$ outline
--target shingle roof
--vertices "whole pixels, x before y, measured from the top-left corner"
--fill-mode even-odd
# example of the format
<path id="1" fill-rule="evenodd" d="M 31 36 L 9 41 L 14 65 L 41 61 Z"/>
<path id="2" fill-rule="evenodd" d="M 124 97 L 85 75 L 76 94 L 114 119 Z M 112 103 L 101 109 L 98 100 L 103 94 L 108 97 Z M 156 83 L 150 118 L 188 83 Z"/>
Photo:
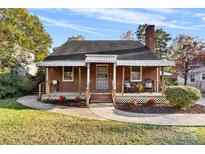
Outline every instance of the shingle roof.
<path id="1" fill-rule="evenodd" d="M 55 60 L 85 60 L 86 56 L 84 55 L 89 54 L 99 54 L 114 55 L 118 55 L 117 59 L 120 60 L 161 60 L 144 45 L 140 42 L 139 41 L 127 40 L 91 40 L 74 40 L 72 41 L 68 41 L 59 47 L 55 48 L 53 53 L 52 53 L 45 59 L 46 61 Z"/>

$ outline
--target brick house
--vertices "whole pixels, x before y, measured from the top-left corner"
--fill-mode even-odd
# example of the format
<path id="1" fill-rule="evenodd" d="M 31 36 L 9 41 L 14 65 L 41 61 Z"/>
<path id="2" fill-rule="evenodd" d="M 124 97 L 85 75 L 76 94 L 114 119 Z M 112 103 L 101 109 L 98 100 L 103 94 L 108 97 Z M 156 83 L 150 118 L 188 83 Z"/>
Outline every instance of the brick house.
<path id="1" fill-rule="evenodd" d="M 49 97 L 55 97 L 57 100 L 60 94 L 70 99 L 74 99 L 77 96 L 87 101 L 87 103 L 94 101 L 108 101 L 109 97 L 114 101 L 121 99 L 127 101 L 134 97 L 163 97 L 164 93 L 164 86 L 163 77 L 160 78 L 160 69 L 163 75 L 163 68 L 176 65 L 172 61 L 162 60 L 157 57 L 155 53 L 154 38 L 154 25 L 149 25 L 145 31 L 145 45 L 138 41 L 128 40 L 69 40 L 62 45 L 54 49 L 54 51 L 43 61 L 37 64 L 40 67 L 44 67 L 46 70 L 46 78 L 44 83 L 40 84 L 39 89 L 39 96 L 41 99 L 45 99 Z M 141 87 L 139 92 L 137 92 L 137 85 Z"/>

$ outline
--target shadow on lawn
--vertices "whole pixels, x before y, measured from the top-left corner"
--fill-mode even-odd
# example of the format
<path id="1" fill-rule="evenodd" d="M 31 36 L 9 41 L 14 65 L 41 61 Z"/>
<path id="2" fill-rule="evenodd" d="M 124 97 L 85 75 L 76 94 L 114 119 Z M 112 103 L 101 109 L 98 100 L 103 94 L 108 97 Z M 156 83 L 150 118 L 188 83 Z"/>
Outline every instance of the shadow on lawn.
<path id="1" fill-rule="evenodd" d="M 21 110 L 25 109 L 23 110 L 28 109 L 29 109 L 29 108 L 22 105 L 16 102 L 16 99 L 18 98 L 11 98 L 9 99 L 0 99 L 0 109 L 3 108 L 10 109 Z"/>

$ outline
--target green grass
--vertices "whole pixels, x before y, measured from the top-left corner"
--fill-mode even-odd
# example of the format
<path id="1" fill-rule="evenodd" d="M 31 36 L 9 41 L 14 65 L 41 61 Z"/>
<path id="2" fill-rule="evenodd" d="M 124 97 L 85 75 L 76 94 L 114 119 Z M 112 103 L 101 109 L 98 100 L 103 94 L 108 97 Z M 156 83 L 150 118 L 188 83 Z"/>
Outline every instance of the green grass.
<path id="1" fill-rule="evenodd" d="M 124 123 L 119 122 L 107 121 L 90 120 L 81 118 L 66 116 L 60 114 L 30 109 L 16 103 L 15 99 L 8 99 L 4 100 L 0 100 L 0 144 L 205 144 L 205 127 L 188 127 L 162 126 L 144 125 Z"/>

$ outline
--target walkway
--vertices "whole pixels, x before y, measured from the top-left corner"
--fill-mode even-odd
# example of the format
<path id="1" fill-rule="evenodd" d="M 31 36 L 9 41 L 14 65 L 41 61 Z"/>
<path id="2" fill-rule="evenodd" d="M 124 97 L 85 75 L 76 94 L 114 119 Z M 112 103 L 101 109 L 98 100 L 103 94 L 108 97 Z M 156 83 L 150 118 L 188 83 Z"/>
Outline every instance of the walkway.
<path id="1" fill-rule="evenodd" d="M 61 113 L 67 115 L 80 117 L 85 118 L 91 119 L 104 120 L 104 119 L 99 117 L 95 115 L 91 112 L 90 112 L 89 108 L 85 108 L 69 107 L 60 105 L 50 104 L 43 103 L 39 101 L 37 101 L 37 96 L 25 96 L 18 99 L 17 98 L 17 102 L 21 104 L 30 108 L 38 109 L 42 110 L 46 110 L 52 112 Z"/>
<path id="2" fill-rule="evenodd" d="M 171 125 L 190 126 L 205 126 L 205 114 L 153 114 L 135 113 L 127 112 L 115 109 L 111 104 L 102 103 L 100 104 L 90 104 L 90 110 L 95 114 L 106 119 L 107 119 L 124 122 L 137 123 L 145 124 L 162 125 Z M 205 98 L 203 98 L 196 103 L 198 104 L 205 105 Z"/>
<path id="3" fill-rule="evenodd" d="M 104 120 L 113 120 L 123 122 L 127 122 L 144 124 L 165 125 L 196 126 L 205 126 L 205 114 L 154 114 L 132 113 L 118 110 L 113 107 L 112 104 L 106 103 L 90 104 L 90 109 L 86 108 L 68 107 L 58 105 L 48 104 L 43 103 L 36 101 L 36 96 L 26 96 L 16 100 L 20 103 L 26 106 L 33 108 L 47 110 L 52 112 L 56 112 L 66 114 L 68 115 L 82 117 L 91 119 Z M 202 98 L 201 100 L 197 102 L 198 104 L 205 105 L 205 98 Z"/>

